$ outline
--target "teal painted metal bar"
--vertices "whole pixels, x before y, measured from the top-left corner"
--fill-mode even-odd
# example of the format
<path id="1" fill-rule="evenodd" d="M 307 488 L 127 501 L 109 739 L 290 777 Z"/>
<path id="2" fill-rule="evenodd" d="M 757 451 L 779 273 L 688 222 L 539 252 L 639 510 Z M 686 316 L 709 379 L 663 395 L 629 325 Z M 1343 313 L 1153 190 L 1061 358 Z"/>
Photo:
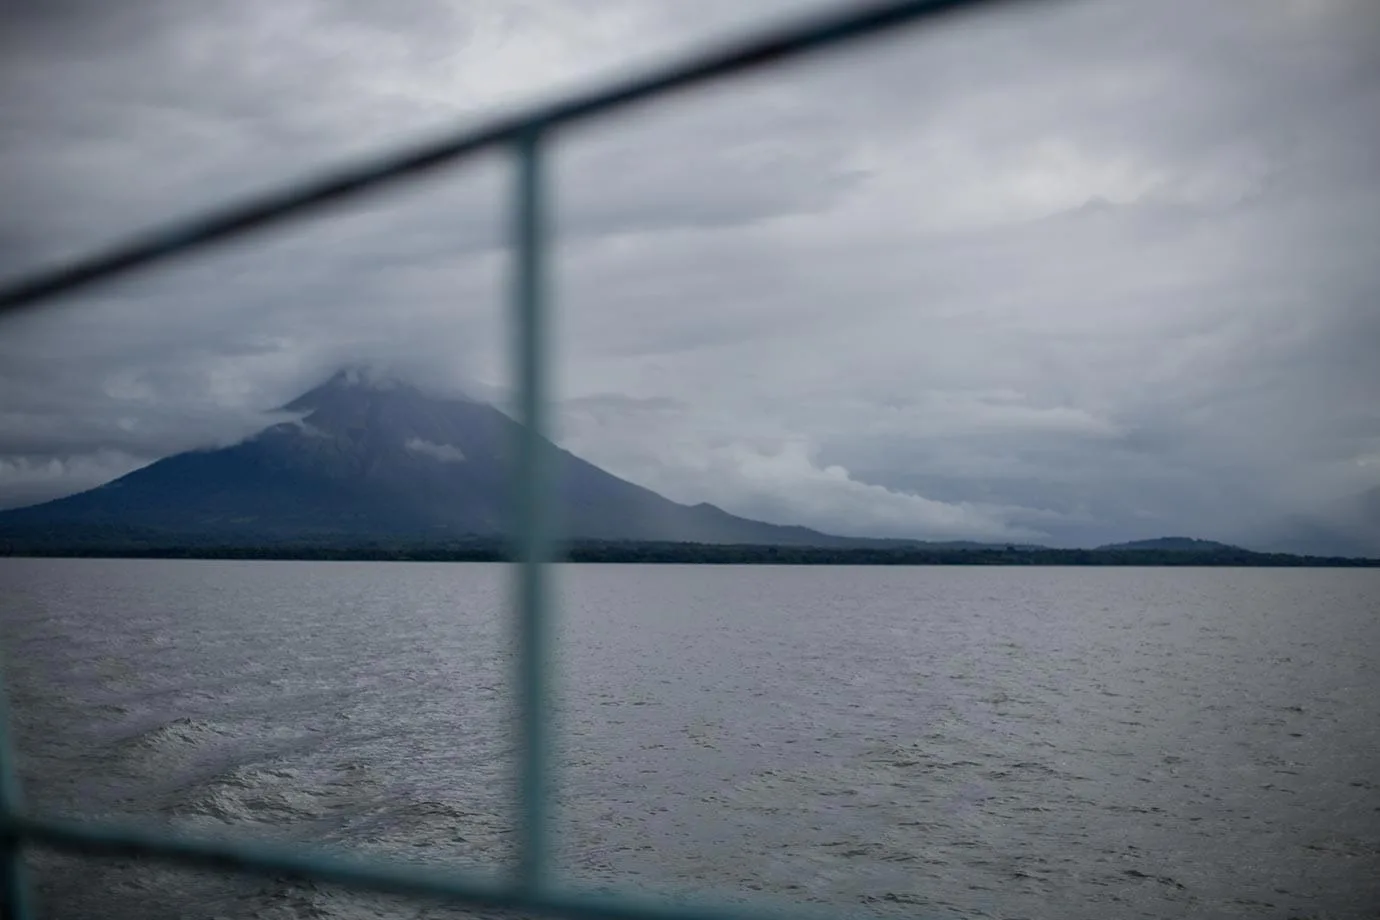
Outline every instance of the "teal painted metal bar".
<path id="1" fill-rule="evenodd" d="M 516 490 L 517 584 L 517 669 L 518 735 L 520 739 L 518 882 L 530 891 L 540 890 L 545 880 L 548 857 L 548 666 L 548 604 L 545 567 L 551 556 L 550 495 L 544 450 L 547 363 L 546 336 L 549 324 L 546 311 L 545 268 L 547 245 L 541 130 L 535 127 L 521 135 L 515 145 L 514 266 L 512 310 L 515 382 L 519 400 Z"/>
<path id="2" fill-rule="evenodd" d="M 527 132 L 582 121 L 698 84 L 794 59 L 811 52 L 977 7 L 1055 2 L 1051 0 L 902 0 L 864 5 L 812 16 L 743 40 L 729 42 L 644 74 L 472 128 L 447 134 L 435 141 L 325 173 L 317 178 L 128 239 L 103 251 L 0 286 L 0 316 L 138 269 L 304 215 L 331 204 L 411 178 L 516 139 Z"/>
<path id="3" fill-rule="evenodd" d="M 538 915 L 617 920 L 826 920 L 817 910 L 791 907 L 788 911 L 769 907 L 705 903 L 681 904 L 546 886 L 537 892 L 524 886 L 450 871 L 397 865 L 252 841 L 240 842 L 206 839 L 88 821 L 74 822 L 49 819 L 18 819 L 16 829 L 28 840 L 56 851 L 106 857 L 139 858 L 189 867 L 296 880 L 315 880 L 350 888 L 426 898 L 479 908 L 513 909 Z"/>
<path id="4" fill-rule="evenodd" d="M 8 695 L 0 682 L 0 908 L 4 908 L 0 915 L 7 920 L 29 920 L 33 915 L 23 850 L 25 837 L 17 821 L 22 809 L 22 793 L 15 750 L 10 740 Z"/>

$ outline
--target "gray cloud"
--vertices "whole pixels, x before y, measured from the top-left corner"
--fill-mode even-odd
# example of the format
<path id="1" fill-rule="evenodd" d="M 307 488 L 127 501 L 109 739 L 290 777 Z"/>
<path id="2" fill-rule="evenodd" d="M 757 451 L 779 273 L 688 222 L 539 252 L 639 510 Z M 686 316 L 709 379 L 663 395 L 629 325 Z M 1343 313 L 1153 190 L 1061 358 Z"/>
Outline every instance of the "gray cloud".
<path id="1" fill-rule="evenodd" d="M 1365 0 L 1228 0 L 1150 4 L 1102 0 L 975 17 L 703 92 L 563 134 L 555 148 L 562 443 L 593 461 L 678 499 L 844 532 L 1089 542 L 1180 532 L 1258 544 L 1331 529 L 1374 553 L 1380 541 L 1361 496 L 1380 485 L 1380 329 L 1373 241 L 1380 232 L 1380 14 Z M 623 68 L 816 2 L 389 3 L 65 3 L 14 13 L 0 40 L 0 166 L 10 206 L 0 221 L 0 274 L 88 248 L 136 227 Z M 495 157 L 385 199 L 86 296 L 69 307 L 8 322 L 0 344 L 0 504 L 16 504 L 88 485 L 168 452 L 240 437 L 339 362 L 372 359 L 475 394 L 503 383 L 506 165 Z"/>
<path id="2" fill-rule="evenodd" d="M 463 451 L 454 445 L 433 443 L 419 438 L 410 438 L 405 443 L 405 449 L 443 463 L 459 463 L 464 462 L 465 458 Z"/>

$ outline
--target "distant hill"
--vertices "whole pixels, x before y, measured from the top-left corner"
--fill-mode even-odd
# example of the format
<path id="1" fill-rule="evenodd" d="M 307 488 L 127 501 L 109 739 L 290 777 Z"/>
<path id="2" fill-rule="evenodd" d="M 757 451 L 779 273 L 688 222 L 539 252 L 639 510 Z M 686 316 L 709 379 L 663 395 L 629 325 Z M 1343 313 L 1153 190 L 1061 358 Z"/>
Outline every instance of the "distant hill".
<path id="1" fill-rule="evenodd" d="M 1241 547 L 1214 541 L 1183 537 L 1163 537 L 1157 538 L 1109 544 L 1098 547 L 1101 551 L 1163 551 L 1201 553 L 1245 552 Z"/>
<path id="2" fill-rule="evenodd" d="M 509 457 L 519 424 L 487 403 L 430 395 L 397 380 L 379 380 L 358 369 L 348 369 L 282 408 L 298 419 L 275 425 L 236 446 L 174 455 L 94 489 L 46 503 L 0 513 L 0 535 L 59 540 L 124 534 L 175 535 L 200 544 L 377 539 L 436 540 L 505 533 L 510 517 Z M 547 441 L 544 447 L 557 489 L 560 533 L 570 539 L 813 546 L 894 545 L 896 541 L 851 540 L 800 527 L 775 525 L 739 517 L 710 504 L 682 505 L 606 472 Z"/>

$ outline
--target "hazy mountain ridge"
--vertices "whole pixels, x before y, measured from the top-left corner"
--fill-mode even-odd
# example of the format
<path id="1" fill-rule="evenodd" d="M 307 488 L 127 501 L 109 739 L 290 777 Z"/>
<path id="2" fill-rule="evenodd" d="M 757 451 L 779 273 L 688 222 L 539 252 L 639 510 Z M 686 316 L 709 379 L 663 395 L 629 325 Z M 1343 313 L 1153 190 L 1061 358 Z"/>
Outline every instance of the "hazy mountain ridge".
<path id="1" fill-rule="evenodd" d="M 282 421 L 233 446 L 176 454 L 90 490 L 37 505 L 0 512 L 0 534 L 10 547 L 111 546 L 297 546 L 439 545 L 505 536 L 511 517 L 510 452 L 520 429 L 517 422 L 490 404 L 455 393 L 433 393 L 366 367 L 350 367 L 277 410 Z M 558 532 L 565 541 L 800 547 L 853 550 L 999 553 L 1004 558 L 1055 551 L 1041 545 L 845 537 L 742 518 L 710 504 L 683 505 L 600 469 L 548 441 L 546 461 L 556 483 Z M 1226 544 L 1183 536 L 1108 544 L 1082 553 L 1183 553 L 1234 559 L 1250 551 Z"/>
<path id="2" fill-rule="evenodd" d="M 1278 523 L 1272 532 L 1262 535 L 1262 549 L 1317 554 L 1343 554 L 1380 556 L 1380 485 L 1336 501 L 1310 515 L 1296 514 Z"/>

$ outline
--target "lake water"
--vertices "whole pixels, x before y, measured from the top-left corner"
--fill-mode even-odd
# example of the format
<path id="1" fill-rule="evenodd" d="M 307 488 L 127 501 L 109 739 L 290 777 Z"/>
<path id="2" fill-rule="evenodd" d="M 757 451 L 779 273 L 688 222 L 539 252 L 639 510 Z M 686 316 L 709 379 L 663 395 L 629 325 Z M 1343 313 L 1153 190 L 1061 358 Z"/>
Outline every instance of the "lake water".
<path id="1" fill-rule="evenodd" d="M 799 901 L 861 915 L 964 918 L 1380 917 L 1380 570 L 559 567 L 561 871 L 585 884 Z M 84 817 L 134 816 L 189 830 L 325 843 L 397 859 L 491 869 L 510 856 L 507 568 L 486 565 L 0 559 L 0 629 L 27 793 L 33 805 Z M 321 918 L 462 916 L 458 911 L 305 884 L 212 876 L 153 866 L 79 860 L 33 854 L 45 916 L 65 918 Z"/>

